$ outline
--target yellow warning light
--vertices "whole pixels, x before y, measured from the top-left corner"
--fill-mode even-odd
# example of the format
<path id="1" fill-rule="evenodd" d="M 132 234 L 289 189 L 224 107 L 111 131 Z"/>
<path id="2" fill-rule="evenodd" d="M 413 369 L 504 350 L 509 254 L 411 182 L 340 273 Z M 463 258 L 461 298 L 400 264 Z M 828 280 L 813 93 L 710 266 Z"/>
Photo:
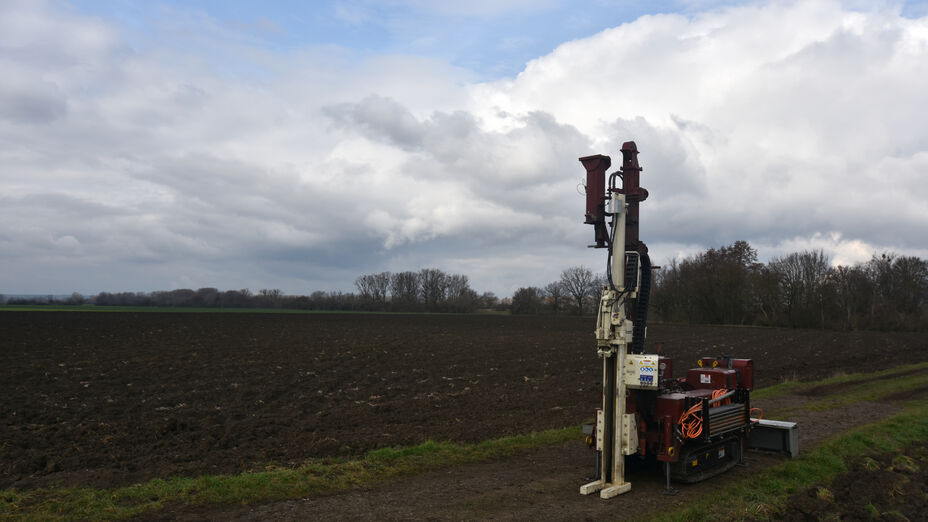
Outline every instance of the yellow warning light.
<path id="1" fill-rule="evenodd" d="M 674 447 L 672 446 L 670 447 L 668 447 L 667 452 L 668 456 L 673 456 L 674 452 Z"/>
<path id="2" fill-rule="evenodd" d="M 699 460 L 694 460 L 691 462 L 691 466 L 695 467 L 696 465 L 697 467 L 698 461 Z"/>
<path id="3" fill-rule="evenodd" d="M 716 360 L 714 360 L 712 365 L 713 367 L 714 368 L 718 366 L 718 361 Z"/>
<path id="4" fill-rule="evenodd" d="M 703 361 L 701 359 L 697 361 L 697 365 L 700 367 L 704 366 L 703 365 Z"/>

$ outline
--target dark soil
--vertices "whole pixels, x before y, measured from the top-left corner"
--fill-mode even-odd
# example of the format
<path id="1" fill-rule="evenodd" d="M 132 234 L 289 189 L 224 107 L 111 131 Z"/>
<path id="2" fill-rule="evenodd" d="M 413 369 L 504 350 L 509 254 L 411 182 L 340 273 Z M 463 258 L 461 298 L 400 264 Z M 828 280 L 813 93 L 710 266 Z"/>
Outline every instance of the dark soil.
<path id="1" fill-rule="evenodd" d="M 0 320 L 0 487 L 28 488 L 47 485 L 120 486 L 159 477 L 240 471 L 274 465 L 293 465 L 314 457 L 361 454 L 377 447 L 412 444 L 429 439 L 473 441 L 577 424 L 591 417 L 600 393 L 601 369 L 592 338 L 593 319 L 586 317 L 521 317 L 474 315 L 356 315 L 21 312 L 2 312 Z M 870 371 L 928 359 L 928 340 L 917 334 L 803 331 L 776 329 L 651 325 L 648 344 L 663 341 L 663 352 L 676 358 L 678 375 L 703 354 L 754 358 L 759 387 L 789 378 L 819 379 L 841 372 Z"/>
<path id="2" fill-rule="evenodd" d="M 858 458 L 851 462 L 849 471 L 838 476 L 830 484 L 813 487 L 792 495 L 780 517 L 786 520 L 805 521 L 814 521 L 826 519 L 841 520 L 856 520 L 921 521 L 928 520 L 928 450 L 923 446 L 915 446 L 900 452 L 885 453 L 872 457 Z"/>

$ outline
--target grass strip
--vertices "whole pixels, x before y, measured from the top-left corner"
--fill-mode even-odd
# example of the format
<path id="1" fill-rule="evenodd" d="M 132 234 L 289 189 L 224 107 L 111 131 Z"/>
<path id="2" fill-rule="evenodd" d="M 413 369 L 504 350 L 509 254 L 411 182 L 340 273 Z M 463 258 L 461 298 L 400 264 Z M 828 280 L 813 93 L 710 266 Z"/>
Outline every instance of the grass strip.
<path id="1" fill-rule="evenodd" d="M 733 484 L 727 484 L 710 497 L 696 500 L 686 507 L 668 512 L 648 514 L 647 520 L 675 521 L 766 519 L 777 518 L 789 495 L 812 485 L 829 482 L 837 475 L 848 470 L 846 462 L 851 457 L 900 450 L 913 443 L 928 441 L 928 401 L 912 401 L 903 412 L 878 422 L 862 426 L 831 438 L 813 450 L 798 458 L 773 467 L 765 472 Z"/>
<path id="2" fill-rule="evenodd" d="M 505 316 L 512 315 L 507 311 L 502 311 L 481 309 L 469 312 L 386 311 L 354 310 L 319 310 L 292 308 L 231 308 L 209 307 L 133 306 L 87 305 L 18 305 L 0 304 L 0 312 L 87 312 L 94 313 L 109 312 L 156 313 L 206 313 L 229 314 L 298 314 L 321 315 L 439 315 L 443 316 L 456 315 L 484 315 Z"/>
<path id="3" fill-rule="evenodd" d="M 351 313 L 338 311 L 273 308 L 239 308 L 148 306 L 84 305 L 5 305 L 0 305 L 0 311 L 37 312 L 123 312 L 142 313 L 146 312 L 169 313 L 274 313 L 318 314 Z M 366 312 L 353 311 L 353 313 L 372 313 Z"/>
<path id="4" fill-rule="evenodd" d="M 890 379 L 871 381 L 853 385 L 849 388 L 827 396 L 823 398 L 806 404 L 803 408 L 813 411 L 822 411 L 837 408 L 858 402 L 875 401 L 891 396 L 900 396 L 914 390 L 924 390 L 928 385 L 928 373 L 919 373 Z"/>
<path id="5" fill-rule="evenodd" d="M 77 305 L 0 305 L 0 311 L 39 312 L 86 312 L 90 313 L 111 312 L 153 313 L 206 313 L 229 314 L 309 314 L 316 315 L 339 314 L 376 315 L 388 314 L 393 315 L 400 315 L 412 313 L 424 315 L 429 313 L 347 310 L 314 310 L 290 308 L 235 308 L 201 307 L 142 306 Z"/>
<path id="6" fill-rule="evenodd" d="M 836 376 L 818 381 L 807 382 L 803 381 L 788 381 L 756 390 L 751 393 L 752 400 L 769 398 L 790 394 L 799 393 L 823 386 L 854 383 L 860 381 L 873 381 L 879 378 L 906 372 L 928 369 L 928 362 L 899 366 L 876 372 L 864 373 L 855 373 Z"/>
<path id="7" fill-rule="evenodd" d="M 876 402 L 887 398 L 904 399 L 907 394 L 928 389 L 928 372 L 917 371 L 926 365 L 919 364 L 871 374 L 857 374 L 836 379 L 830 379 L 816 383 L 802 383 L 804 389 L 782 388 L 778 394 L 765 394 L 764 398 L 772 398 L 789 393 L 798 394 L 821 386 L 838 384 L 841 388 L 832 388 L 827 394 L 816 400 L 809 400 L 800 405 L 788 406 L 765 411 L 765 418 L 787 418 L 799 411 L 825 411 L 865 402 Z M 756 399 L 756 393 L 752 393 L 752 400 Z M 914 366 L 916 371 L 912 373 Z M 908 367 L 906 371 L 901 370 Z"/>
<path id="8" fill-rule="evenodd" d="M 174 477 L 167 479 L 155 479 L 143 484 L 114 489 L 74 488 L 62 489 L 8 490 L 0 491 L 0 518 L 14 520 L 83 519 L 118 519 L 158 510 L 170 504 L 242 504 L 299 498 L 310 495 L 336 492 L 383 481 L 393 477 L 437 469 L 445 467 L 507 456 L 517 452 L 578 439 L 582 436 L 579 426 L 495 439 L 473 444 L 428 441 L 416 446 L 374 450 L 357 460 L 337 459 L 315 460 L 297 468 L 285 468 L 229 475 L 218 475 L 193 478 Z"/>

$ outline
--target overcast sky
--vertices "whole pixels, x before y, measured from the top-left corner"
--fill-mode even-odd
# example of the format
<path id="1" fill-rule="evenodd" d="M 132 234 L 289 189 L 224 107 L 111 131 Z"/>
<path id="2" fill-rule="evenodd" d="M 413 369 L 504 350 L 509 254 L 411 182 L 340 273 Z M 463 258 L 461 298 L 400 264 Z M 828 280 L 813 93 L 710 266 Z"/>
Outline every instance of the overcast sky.
<path id="1" fill-rule="evenodd" d="M 472 288 L 508 297 L 518 286 L 544 286 L 573 264 L 603 271 L 605 252 L 587 248 L 594 235 L 585 224 L 579 157 L 600 152 L 619 159 L 622 141 L 636 140 L 650 198 L 641 206 L 641 233 L 656 264 L 744 238 L 756 247 L 762 259 L 819 247 L 836 263 L 855 263 L 885 250 L 928 258 L 928 9 L 925 2 L 654 2 L 541 0 L 241 2 L 74 1 L 0 0 L 0 293 L 85 293 L 190 288 L 279 288 L 294 295 L 319 290 L 351 290 L 358 274 L 434 267 L 470 276 Z"/>

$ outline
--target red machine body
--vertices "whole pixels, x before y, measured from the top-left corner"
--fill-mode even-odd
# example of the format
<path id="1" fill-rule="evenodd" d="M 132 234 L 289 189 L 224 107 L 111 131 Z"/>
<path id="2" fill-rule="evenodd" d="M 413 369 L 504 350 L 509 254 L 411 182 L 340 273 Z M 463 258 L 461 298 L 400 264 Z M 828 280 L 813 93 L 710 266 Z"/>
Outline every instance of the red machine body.
<path id="1" fill-rule="evenodd" d="M 720 472 L 738 462 L 751 426 L 749 393 L 753 386 L 753 360 L 705 357 L 699 360 L 697 367 L 688 369 L 683 378 L 673 378 L 673 359 L 661 356 L 659 360 L 660 384 L 658 390 L 630 389 L 626 401 L 626 413 L 635 413 L 638 429 L 639 456 L 655 456 L 658 461 L 681 464 L 674 471 L 675 479 L 685 482 L 694 482 Z M 714 458 L 706 460 L 705 455 L 707 449 Z M 713 398 L 724 394 L 723 399 L 713 403 Z M 689 410 L 694 421 L 685 418 Z"/>
<path id="2" fill-rule="evenodd" d="M 586 187 L 586 202 L 585 223 L 594 225 L 596 248 L 605 248 L 609 240 L 609 236 L 605 219 L 606 215 L 605 204 L 606 199 L 605 195 L 606 171 L 611 165 L 611 157 L 603 155 L 586 156 L 579 159 L 587 172 Z"/>
<path id="3" fill-rule="evenodd" d="M 712 368 L 726 368 L 735 370 L 738 376 L 738 382 L 740 386 L 748 390 L 754 390 L 754 371 L 753 360 L 749 359 L 741 359 L 726 357 L 703 357 L 698 362 L 699 367 Z"/>
<path id="4" fill-rule="evenodd" d="M 696 389 L 708 389 L 712 390 L 719 389 L 733 389 L 738 387 L 738 380 L 736 372 L 733 370 L 716 368 L 694 368 L 687 371 L 686 383 Z"/>

